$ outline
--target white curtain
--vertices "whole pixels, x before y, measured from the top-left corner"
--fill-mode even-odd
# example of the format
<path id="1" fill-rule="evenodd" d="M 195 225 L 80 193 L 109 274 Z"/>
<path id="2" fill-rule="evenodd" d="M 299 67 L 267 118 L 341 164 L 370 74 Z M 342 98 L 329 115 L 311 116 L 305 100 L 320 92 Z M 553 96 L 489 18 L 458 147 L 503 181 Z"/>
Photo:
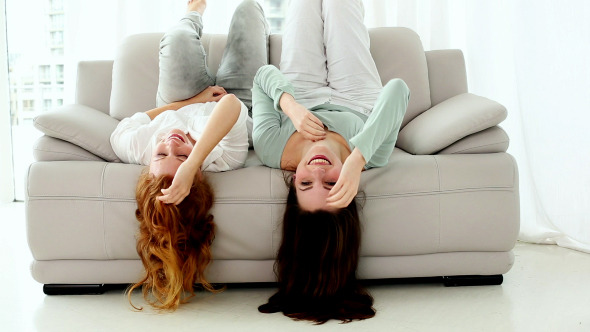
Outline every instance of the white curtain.
<path id="1" fill-rule="evenodd" d="M 590 2 L 583 0 L 558 1 L 554 0 L 396 0 L 366 0 L 365 5 L 368 26 L 406 26 L 418 32 L 426 49 L 457 48 L 462 49 L 466 59 L 470 92 L 499 101 L 508 108 L 509 118 L 500 125 L 509 133 L 511 141 L 509 151 L 517 159 L 520 175 L 521 211 L 521 240 L 536 243 L 554 244 L 590 253 L 590 28 Z"/>
<path id="2" fill-rule="evenodd" d="M 406 26 L 419 33 L 425 49 L 459 48 L 465 53 L 470 92 L 496 100 L 507 107 L 509 116 L 501 125 L 509 134 L 511 141 L 509 151 L 517 159 L 520 176 L 521 218 L 520 240 L 537 243 L 556 244 L 590 253 L 590 135 L 588 131 L 590 117 L 590 1 L 580 0 L 364 0 L 367 26 Z M 64 0 L 67 15 L 65 45 L 69 63 L 90 59 L 112 59 L 118 44 L 124 36 L 134 33 L 164 31 L 184 14 L 186 0 Z M 209 0 L 204 29 L 209 33 L 226 33 L 232 11 L 241 0 Z M 69 66 L 68 82 L 74 82 L 73 66 Z"/>

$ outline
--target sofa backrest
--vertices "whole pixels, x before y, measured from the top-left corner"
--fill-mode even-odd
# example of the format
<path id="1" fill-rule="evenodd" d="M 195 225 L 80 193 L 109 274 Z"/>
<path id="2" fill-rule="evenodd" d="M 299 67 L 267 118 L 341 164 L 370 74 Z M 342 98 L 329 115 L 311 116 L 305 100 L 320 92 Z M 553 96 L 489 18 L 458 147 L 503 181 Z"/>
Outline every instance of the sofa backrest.
<path id="1" fill-rule="evenodd" d="M 134 35 L 127 37 L 120 46 L 113 64 L 113 76 L 110 105 L 110 115 L 120 120 L 137 112 L 143 112 L 155 107 L 159 72 L 158 57 L 160 40 L 163 33 L 147 33 Z M 410 101 L 403 125 L 431 106 L 427 64 L 425 54 L 419 36 L 410 29 L 397 27 L 370 29 L 371 51 L 384 84 L 392 78 L 402 78 L 409 86 L 411 93 Z M 208 67 L 215 74 L 219 65 L 227 39 L 226 35 L 214 34 L 205 34 L 202 39 L 204 47 L 208 54 Z M 281 53 L 281 35 L 270 35 L 270 63 L 278 67 Z"/>
<path id="2" fill-rule="evenodd" d="M 371 46 L 371 52 L 374 59 L 383 84 L 394 78 L 400 78 L 404 80 L 410 89 L 410 101 L 402 125 L 403 126 L 418 115 L 431 107 L 430 90 L 429 85 L 428 70 L 425 53 L 420 38 L 414 31 L 407 28 L 397 27 L 388 27 L 384 28 L 375 28 L 370 30 Z"/>

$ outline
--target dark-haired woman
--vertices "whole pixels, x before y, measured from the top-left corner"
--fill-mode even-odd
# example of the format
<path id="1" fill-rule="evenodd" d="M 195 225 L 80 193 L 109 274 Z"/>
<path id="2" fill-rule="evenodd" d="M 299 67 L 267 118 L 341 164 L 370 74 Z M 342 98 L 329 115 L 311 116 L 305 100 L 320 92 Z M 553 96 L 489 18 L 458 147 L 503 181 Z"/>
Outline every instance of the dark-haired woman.
<path id="1" fill-rule="evenodd" d="M 365 169 L 385 166 L 393 150 L 409 99 L 409 89 L 401 79 L 395 79 L 382 86 L 376 66 L 370 53 L 368 32 L 363 23 L 363 9 L 361 0 L 292 0 L 283 37 L 280 71 L 272 66 L 262 66 L 255 77 L 253 90 L 253 137 L 256 153 L 265 165 L 295 172 L 290 183 L 289 196 L 283 223 L 283 240 L 277 257 L 276 270 L 280 290 L 258 309 L 262 312 L 282 312 L 289 317 L 322 323 L 330 319 L 346 321 L 369 318 L 375 315 L 372 298 L 359 284 L 356 277 L 360 239 L 360 226 L 355 197 L 358 191 L 361 172 Z"/>
<path id="2" fill-rule="evenodd" d="M 206 54 L 201 42 L 202 16 L 206 7 L 206 0 L 189 0 L 186 16 L 161 39 L 159 56 L 160 73 L 156 108 L 123 120 L 111 136 L 112 148 L 123 162 L 147 165 L 136 186 L 137 211 L 136 216 L 141 225 L 137 241 L 137 250 L 145 269 L 143 278 L 128 290 L 129 299 L 133 290 L 141 286 L 145 300 L 155 308 L 173 310 L 194 295 L 194 283 L 201 283 L 206 290 L 214 290 L 205 278 L 205 270 L 211 258 L 210 249 L 214 235 L 213 217 L 210 213 L 213 203 L 213 191 L 203 171 L 220 172 L 243 167 L 248 151 L 248 122 L 252 123 L 246 105 L 250 105 L 252 80 L 258 68 L 267 63 L 269 29 L 261 7 L 255 0 L 244 0 L 235 11 L 230 27 L 227 44 L 216 77 L 211 76 L 206 63 Z"/>

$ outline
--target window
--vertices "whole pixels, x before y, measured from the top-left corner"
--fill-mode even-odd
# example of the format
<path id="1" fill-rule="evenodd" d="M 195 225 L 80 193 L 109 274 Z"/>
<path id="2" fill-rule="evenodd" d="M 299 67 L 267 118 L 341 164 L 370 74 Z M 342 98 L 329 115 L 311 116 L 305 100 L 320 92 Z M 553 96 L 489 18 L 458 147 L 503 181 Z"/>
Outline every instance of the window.
<path id="1" fill-rule="evenodd" d="M 64 51 L 63 47 L 59 46 L 61 47 L 52 47 L 51 50 L 51 55 L 56 56 L 60 56 L 64 55 Z"/>
<path id="2" fill-rule="evenodd" d="M 53 92 L 53 89 L 50 87 L 43 87 L 41 91 L 42 96 L 45 97 L 51 96 Z"/>
<path id="3" fill-rule="evenodd" d="M 22 109 L 25 111 L 34 111 L 35 102 L 34 100 L 26 99 L 28 100 L 23 100 L 22 105 Z"/>
<path id="4" fill-rule="evenodd" d="M 64 95 L 63 88 L 64 80 L 64 58 L 65 16 L 63 0 L 6 0 L 6 32 L 7 36 L 10 95 L 10 109 L 12 129 L 12 133 L 15 186 L 15 195 L 17 200 L 24 200 L 24 191 L 23 180 L 27 167 L 33 160 L 32 148 L 34 143 L 41 134 L 38 130 L 33 127 L 32 120 L 37 115 L 63 103 Z M 22 17 L 30 17 L 35 19 L 23 20 Z"/>
<path id="5" fill-rule="evenodd" d="M 279 13 L 282 11 L 282 7 L 283 3 L 281 0 L 271 0 L 266 2 L 269 9 L 269 14 L 274 14 Z"/>
<path id="6" fill-rule="evenodd" d="M 10 108 L 13 143 L 15 145 L 13 158 L 16 182 L 16 197 L 19 201 L 24 199 L 23 181 L 17 180 L 24 178 L 27 167 L 32 161 L 32 146 L 41 133 L 32 126 L 32 119 L 40 113 L 70 102 L 64 92 L 64 85 L 69 94 L 73 94 L 75 82 L 69 75 L 69 69 L 77 65 L 66 62 L 66 58 L 85 59 L 80 49 L 86 50 L 83 45 L 76 45 L 78 49 L 68 48 L 69 29 L 80 29 L 80 26 L 69 26 L 79 20 L 70 20 L 67 15 L 75 15 L 80 21 L 96 31 L 96 26 L 87 23 L 89 17 L 97 18 L 105 25 L 112 25 L 121 28 L 108 30 L 108 33 L 88 36 L 88 40 L 101 45 L 112 45 L 114 51 L 118 42 L 114 30 L 133 31 L 132 33 L 162 31 L 166 28 L 161 24 L 167 20 L 157 21 L 161 15 L 160 11 L 150 10 L 142 12 L 140 6 L 151 3 L 158 8 L 166 8 L 171 5 L 166 1 L 153 0 L 149 1 L 125 1 L 125 6 L 121 5 L 122 1 L 106 1 L 93 6 L 102 10 L 86 10 L 86 5 L 76 6 L 64 6 L 64 0 L 5 0 L 10 90 Z M 283 26 L 283 20 L 288 0 L 258 0 L 264 8 L 273 33 L 280 33 Z M 209 1 L 208 15 L 225 15 L 239 4 L 242 0 Z M 146 13 L 150 19 L 138 20 L 129 20 L 125 18 L 138 13 Z M 220 26 L 220 33 L 228 30 L 230 19 L 218 21 L 227 21 L 227 27 Z M 80 12 L 68 13 L 69 8 L 82 8 Z M 86 33 L 80 33 L 76 38 L 86 38 Z M 108 43 L 96 39 L 104 36 Z M 111 14 L 120 10 L 124 11 L 116 15 Z M 23 17 L 34 18 L 23 21 Z M 179 3 L 179 8 L 186 5 Z M 173 22 L 177 22 L 176 16 Z"/>
<path id="7" fill-rule="evenodd" d="M 63 0 L 49 0 L 50 7 L 52 11 L 62 11 L 63 9 Z"/>
<path id="8" fill-rule="evenodd" d="M 270 26 L 272 33 L 282 33 L 283 24 L 287 8 L 288 1 L 284 0 L 266 0 L 264 3 L 266 9 L 265 13 Z"/>
<path id="9" fill-rule="evenodd" d="M 51 44 L 52 46 L 63 45 L 64 40 L 63 31 L 52 31 L 50 35 L 51 39 Z"/>
<path id="10" fill-rule="evenodd" d="M 56 65 L 56 74 L 55 72 L 56 83 L 61 84 L 65 83 L 64 82 L 64 66 L 63 64 L 60 64 Z M 63 89 L 62 90 L 63 92 Z"/>
<path id="11" fill-rule="evenodd" d="M 49 65 L 43 65 L 39 66 L 39 81 L 42 82 L 50 82 L 51 80 L 51 69 Z"/>
<path id="12" fill-rule="evenodd" d="M 281 19 L 277 19 L 269 18 L 268 20 L 270 28 L 273 33 L 278 33 L 282 31 L 282 27 L 283 20 Z"/>
<path id="13" fill-rule="evenodd" d="M 55 30 L 63 30 L 64 26 L 64 15 L 62 14 L 52 14 L 54 15 L 50 15 L 50 29 Z"/>
<path id="14" fill-rule="evenodd" d="M 50 99 L 44 99 L 43 102 L 43 110 L 46 111 L 51 109 L 52 107 L 52 100 Z"/>

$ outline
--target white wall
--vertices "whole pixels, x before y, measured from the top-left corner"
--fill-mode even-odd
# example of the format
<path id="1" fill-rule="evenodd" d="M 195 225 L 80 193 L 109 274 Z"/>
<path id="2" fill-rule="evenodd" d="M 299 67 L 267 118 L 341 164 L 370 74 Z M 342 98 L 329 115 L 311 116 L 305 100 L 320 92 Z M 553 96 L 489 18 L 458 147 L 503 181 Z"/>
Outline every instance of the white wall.
<path id="1" fill-rule="evenodd" d="M 8 78 L 7 48 L 6 31 L 5 0 L 0 0 L 0 203 L 10 202 L 14 200 L 14 180 L 13 173 L 12 150 L 10 119 L 10 108 Z"/>

